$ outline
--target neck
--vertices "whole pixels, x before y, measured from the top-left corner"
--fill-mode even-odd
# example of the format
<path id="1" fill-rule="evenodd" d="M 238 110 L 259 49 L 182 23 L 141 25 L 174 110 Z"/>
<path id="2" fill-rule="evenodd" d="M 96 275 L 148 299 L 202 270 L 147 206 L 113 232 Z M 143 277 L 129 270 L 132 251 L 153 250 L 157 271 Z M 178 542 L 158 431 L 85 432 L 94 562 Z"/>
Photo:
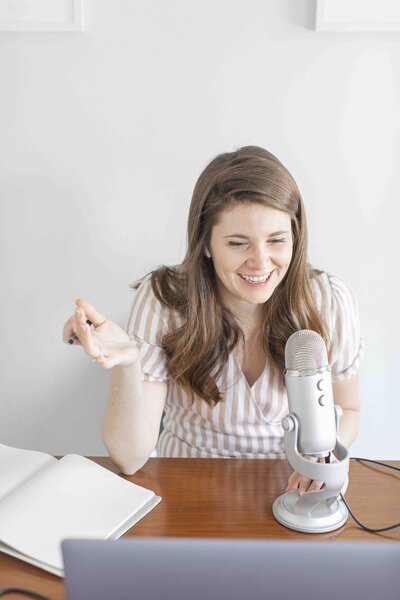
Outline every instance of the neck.
<path id="1" fill-rule="evenodd" d="M 242 330 L 246 339 L 258 337 L 261 333 L 262 323 L 263 322 L 261 306 L 260 305 L 259 310 L 254 310 L 250 312 L 236 311 L 233 313 L 238 324 Z"/>

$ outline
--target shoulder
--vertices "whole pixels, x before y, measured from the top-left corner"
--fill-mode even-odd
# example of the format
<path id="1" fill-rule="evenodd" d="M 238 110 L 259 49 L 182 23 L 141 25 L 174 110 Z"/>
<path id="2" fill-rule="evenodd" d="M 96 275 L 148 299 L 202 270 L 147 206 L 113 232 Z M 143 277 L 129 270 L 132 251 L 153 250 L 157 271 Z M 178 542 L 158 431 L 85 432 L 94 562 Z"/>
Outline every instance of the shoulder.
<path id="1" fill-rule="evenodd" d="M 134 336 L 141 339 L 151 341 L 151 343 L 160 343 L 162 337 L 176 327 L 178 316 L 175 311 L 171 309 L 159 300 L 153 288 L 152 281 L 152 272 L 141 279 L 139 285 L 134 294 L 126 326 L 126 330 L 131 337 Z"/>
<path id="2" fill-rule="evenodd" d="M 168 316 L 165 308 L 158 299 L 155 294 L 152 286 L 151 279 L 152 274 L 150 273 L 141 280 L 139 285 L 134 294 L 127 322 L 126 329 L 130 336 L 138 337 L 144 340 L 153 338 L 156 331 L 165 333 L 168 321 Z"/>
<path id="3" fill-rule="evenodd" d="M 312 283 L 315 294 L 317 307 L 325 319 L 330 340 L 330 346 L 329 355 L 333 381 L 342 381 L 348 379 L 357 373 L 360 362 L 364 354 L 364 345 L 361 335 L 357 300 L 351 287 L 342 279 L 334 275 L 317 270 L 312 278 Z"/>
<path id="4" fill-rule="evenodd" d="M 132 306 L 138 312 L 145 310 L 149 311 L 150 310 L 161 317 L 163 310 L 163 305 L 157 297 L 152 284 L 152 273 L 149 273 L 141 279 L 135 293 Z"/>
<path id="5" fill-rule="evenodd" d="M 352 309 L 356 303 L 356 298 L 354 293 L 350 286 L 344 280 L 337 276 L 327 272 L 314 269 L 311 274 L 311 282 L 313 291 L 318 308 L 340 309 L 345 310 Z"/>

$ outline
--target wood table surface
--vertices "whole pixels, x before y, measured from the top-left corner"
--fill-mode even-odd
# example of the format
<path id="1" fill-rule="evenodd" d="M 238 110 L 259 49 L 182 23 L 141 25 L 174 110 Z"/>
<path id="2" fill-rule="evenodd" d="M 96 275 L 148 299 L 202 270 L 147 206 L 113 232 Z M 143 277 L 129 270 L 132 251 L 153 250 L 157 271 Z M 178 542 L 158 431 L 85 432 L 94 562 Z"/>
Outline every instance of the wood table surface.
<path id="1" fill-rule="evenodd" d="M 400 528 L 384 533 L 374 534 L 361 530 L 350 516 L 345 525 L 336 531 L 322 534 L 307 534 L 289 530 L 275 521 L 271 511 L 272 503 L 283 491 L 292 469 L 287 461 L 282 459 L 261 460 L 255 459 L 201 459 L 151 458 L 141 470 L 127 479 L 137 484 L 151 489 L 163 498 L 160 504 L 124 535 L 190 537 L 216 537 L 323 540 L 384 541 L 400 541 Z M 352 461 L 350 465 L 350 483 L 346 497 L 354 513 L 367 526 L 377 528 L 400 522 L 399 473 L 371 464 Z M 0 588 L 17 586 L 27 588 L 43 594 L 55 600 L 65 600 L 63 580 L 49 573 L 0 552 Z M 97 463 L 117 472 L 108 458 L 92 457 Z M 6 600 L 22 600 L 23 596 L 10 594 Z M 400 467 L 400 461 L 386 461 L 390 464 Z"/>

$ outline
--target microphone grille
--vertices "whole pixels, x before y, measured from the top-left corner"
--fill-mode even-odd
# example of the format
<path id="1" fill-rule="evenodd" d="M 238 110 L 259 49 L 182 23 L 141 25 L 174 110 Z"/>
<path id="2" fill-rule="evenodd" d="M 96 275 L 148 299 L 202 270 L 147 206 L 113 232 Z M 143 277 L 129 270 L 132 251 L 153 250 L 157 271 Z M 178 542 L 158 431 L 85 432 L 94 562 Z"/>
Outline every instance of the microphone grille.
<path id="1" fill-rule="evenodd" d="M 286 369 L 299 371 L 303 370 L 324 368 L 328 366 L 328 360 L 326 347 L 323 338 L 317 333 L 311 330 L 300 330 L 292 334 L 287 341 L 285 348 L 285 365 Z"/>

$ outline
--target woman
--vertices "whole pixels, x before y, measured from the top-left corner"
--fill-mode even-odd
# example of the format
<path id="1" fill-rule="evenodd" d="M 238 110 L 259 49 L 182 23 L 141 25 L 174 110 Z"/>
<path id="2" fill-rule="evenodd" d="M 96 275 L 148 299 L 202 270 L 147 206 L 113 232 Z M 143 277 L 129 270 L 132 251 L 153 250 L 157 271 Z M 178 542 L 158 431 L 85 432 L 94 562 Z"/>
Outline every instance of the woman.
<path id="1" fill-rule="evenodd" d="M 204 169 L 195 186 L 188 219 L 188 248 L 183 264 L 156 269 L 133 286 L 137 290 L 125 332 L 82 299 L 76 301 L 76 311 L 63 328 L 65 342 L 74 333 L 87 354 L 103 367 L 112 369 L 110 393 L 102 428 L 103 439 L 112 459 L 124 474 L 132 474 L 145 463 L 156 445 L 160 456 L 229 457 L 284 457 L 282 419 L 288 410 L 284 379 L 284 351 L 286 340 L 298 329 L 313 329 L 326 341 L 333 381 L 334 399 L 343 409 L 339 439 L 348 447 L 357 435 L 359 408 L 357 369 L 363 351 L 355 300 L 345 284 L 335 277 L 313 269 L 307 263 L 307 230 L 303 203 L 294 179 L 277 158 L 262 148 L 249 146 L 218 156 Z M 321 488 L 321 482 L 311 481 L 294 472 L 289 479 L 287 490 L 298 489 L 302 492 Z M 159 437 L 160 421 L 164 410 L 163 431 Z"/>

